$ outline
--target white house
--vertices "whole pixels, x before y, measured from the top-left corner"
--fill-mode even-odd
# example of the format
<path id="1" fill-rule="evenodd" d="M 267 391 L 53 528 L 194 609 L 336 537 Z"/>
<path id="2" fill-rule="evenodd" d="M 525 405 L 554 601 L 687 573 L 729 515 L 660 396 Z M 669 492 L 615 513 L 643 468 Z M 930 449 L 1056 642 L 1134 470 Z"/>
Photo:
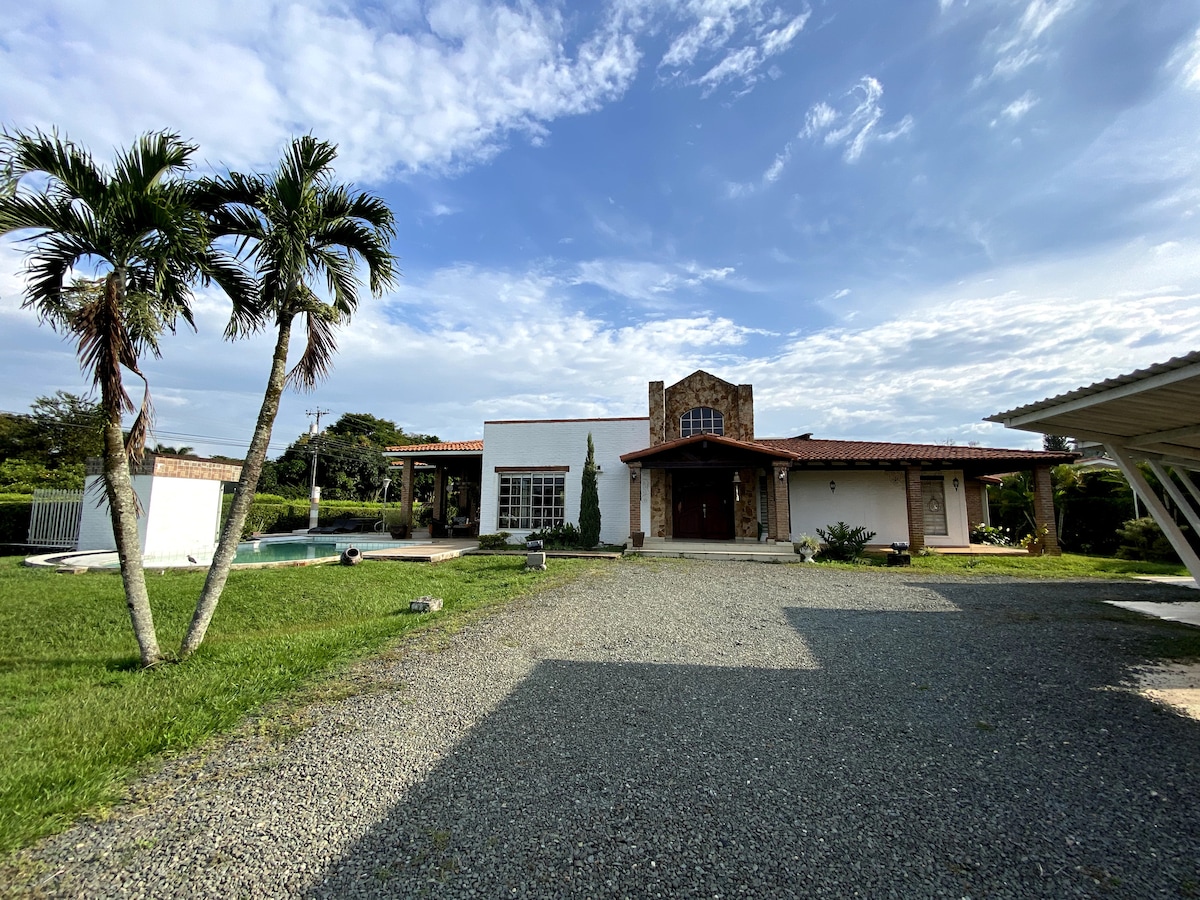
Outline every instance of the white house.
<path id="1" fill-rule="evenodd" d="M 967 546 L 972 525 L 987 522 L 986 476 L 1026 469 L 1034 471 L 1036 520 L 1048 528 L 1047 551 L 1058 552 L 1049 475 L 1050 467 L 1074 459 L 1075 454 L 972 447 L 814 439 L 808 434 L 787 438 L 757 438 L 754 433 L 753 389 L 698 371 L 672 386 L 650 382 L 646 418 L 484 422 L 484 440 L 390 448 L 387 454 L 405 464 L 400 506 L 411 516 L 415 464 L 435 465 L 434 521 L 445 522 L 447 498 L 455 494 L 460 528 L 472 533 L 506 531 L 516 536 L 549 525 L 578 521 L 581 479 L 588 433 L 592 436 L 601 473 L 598 479 L 604 542 L 621 543 L 640 533 L 647 540 L 784 541 L 840 521 L 876 532 L 874 544 L 907 541 L 914 550 L 924 546 Z"/>

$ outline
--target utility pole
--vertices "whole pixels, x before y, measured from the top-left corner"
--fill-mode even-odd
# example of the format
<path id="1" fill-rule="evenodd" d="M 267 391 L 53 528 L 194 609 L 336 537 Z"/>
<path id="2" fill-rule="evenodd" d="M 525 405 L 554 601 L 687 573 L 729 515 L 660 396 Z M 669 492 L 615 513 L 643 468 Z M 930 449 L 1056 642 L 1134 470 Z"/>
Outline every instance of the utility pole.
<path id="1" fill-rule="evenodd" d="M 306 416 L 315 417 L 315 422 L 311 425 L 309 430 L 312 453 L 310 480 L 310 496 L 309 529 L 318 528 L 320 491 L 316 484 L 318 451 L 317 438 L 320 432 L 319 428 L 321 417 L 330 412 L 319 408 L 313 411 L 306 411 Z"/>

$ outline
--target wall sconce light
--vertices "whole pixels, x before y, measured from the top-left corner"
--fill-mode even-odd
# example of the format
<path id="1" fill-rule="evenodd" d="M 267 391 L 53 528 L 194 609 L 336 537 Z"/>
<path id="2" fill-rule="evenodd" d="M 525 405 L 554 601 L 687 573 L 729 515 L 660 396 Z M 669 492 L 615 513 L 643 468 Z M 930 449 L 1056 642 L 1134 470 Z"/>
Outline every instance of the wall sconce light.
<path id="1" fill-rule="evenodd" d="M 637 482 L 639 478 L 639 468 L 632 468 L 630 471 L 630 478 L 632 482 Z"/>
<path id="2" fill-rule="evenodd" d="M 601 464 L 597 463 L 592 467 L 596 475 L 602 474 L 602 469 Z"/>
<path id="3" fill-rule="evenodd" d="M 787 480 L 787 470 L 782 468 L 778 470 L 778 478 L 781 482 Z"/>
<path id="4" fill-rule="evenodd" d="M 735 489 L 735 502 L 740 501 L 740 489 L 741 481 L 739 472 L 735 471 L 732 481 Z"/>
<path id="5" fill-rule="evenodd" d="M 958 477 L 954 477 L 952 484 L 956 492 L 959 490 L 960 485 L 960 481 Z"/>
<path id="6" fill-rule="evenodd" d="M 829 483 L 829 487 L 832 493 L 836 491 L 836 481 L 831 479 Z"/>

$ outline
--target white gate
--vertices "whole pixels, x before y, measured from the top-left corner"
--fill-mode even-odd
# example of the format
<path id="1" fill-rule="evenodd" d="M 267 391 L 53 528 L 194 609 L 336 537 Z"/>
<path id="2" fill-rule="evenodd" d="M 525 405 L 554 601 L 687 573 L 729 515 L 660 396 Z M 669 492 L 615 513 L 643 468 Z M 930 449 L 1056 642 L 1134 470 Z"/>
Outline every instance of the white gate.
<path id="1" fill-rule="evenodd" d="M 36 489 L 34 493 L 27 542 L 31 546 L 58 548 L 73 548 L 77 546 L 80 528 L 83 495 L 83 491 Z"/>

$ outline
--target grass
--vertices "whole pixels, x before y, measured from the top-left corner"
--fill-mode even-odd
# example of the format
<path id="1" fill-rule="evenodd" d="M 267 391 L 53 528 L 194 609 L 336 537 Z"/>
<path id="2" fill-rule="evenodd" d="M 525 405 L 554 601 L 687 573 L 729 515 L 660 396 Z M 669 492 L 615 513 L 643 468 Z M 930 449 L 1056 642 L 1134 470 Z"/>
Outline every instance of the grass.
<path id="1" fill-rule="evenodd" d="M 329 684 L 352 662 L 378 652 L 404 634 L 422 628 L 456 629 L 483 609 L 597 568 L 593 560 L 559 560 L 545 573 L 524 572 L 524 560 L 507 557 L 462 558 L 435 566 L 381 561 L 352 567 L 326 566 L 233 571 L 204 645 L 188 663 L 140 671 L 119 577 L 107 574 L 65 575 L 20 567 L 20 557 L 0 557 L 0 854 L 5 854 L 65 827 L 84 814 L 97 814 L 122 796 L 129 781 L 159 757 L 193 748 L 284 696 L 293 706 Z M 203 572 L 147 575 L 160 641 L 165 648 L 178 647 L 202 584 Z M 409 614 L 407 601 L 422 595 L 442 596 L 446 608 L 435 614 Z"/>
<path id="2" fill-rule="evenodd" d="M 1072 554 L 1058 556 L 1002 555 L 979 555 L 935 554 L 927 556 L 913 556 L 911 569 L 940 574 L 979 575 L 1007 575 L 1019 577 L 1076 578 L 1119 578 L 1142 574 L 1153 575 L 1188 575 L 1186 568 L 1177 564 L 1156 563 Z M 884 566 L 887 553 L 869 553 L 866 559 L 857 565 Z"/>

